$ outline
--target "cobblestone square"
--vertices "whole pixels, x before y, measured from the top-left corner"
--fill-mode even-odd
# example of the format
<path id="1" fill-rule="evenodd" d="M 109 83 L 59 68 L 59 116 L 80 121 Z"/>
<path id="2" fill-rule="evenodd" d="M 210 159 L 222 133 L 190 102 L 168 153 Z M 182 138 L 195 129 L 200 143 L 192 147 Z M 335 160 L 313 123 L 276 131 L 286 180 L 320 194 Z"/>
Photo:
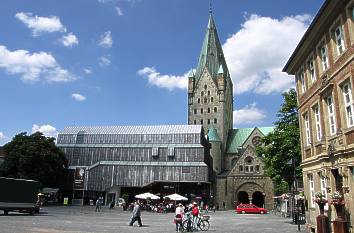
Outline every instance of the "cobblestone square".
<path id="1" fill-rule="evenodd" d="M 104 207 L 102 212 L 95 212 L 93 207 L 88 206 L 82 207 L 73 207 L 44 207 L 41 214 L 32 216 L 26 214 L 11 212 L 6 216 L 0 214 L 0 232 L 5 233 L 20 233 L 24 232 L 33 233 L 56 233 L 65 232 L 63 233 L 103 232 L 158 233 L 176 232 L 173 222 L 174 215 L 172 213 L 162 214 L 148 212 L 142 211 L 142 217 L 143 227 L 138 227 L 136 222 L 132 228 L 127 225 L 131 215 L 130 211 L 123 211 L 119 209 L 110 210 Z M 209 232 L 218 233 L 275 233 L 293 233 L 297 232 L 297 226 L 290 223 L 290 218 L 282 218 L 273 214 L 259 215 L 243 215 L 237 214 L 233 211 L 218 211 L 215 213 L 208 213 L 211 216 Z M 301 231 L 304 232 L 304 226 L 301 226 Z"/>

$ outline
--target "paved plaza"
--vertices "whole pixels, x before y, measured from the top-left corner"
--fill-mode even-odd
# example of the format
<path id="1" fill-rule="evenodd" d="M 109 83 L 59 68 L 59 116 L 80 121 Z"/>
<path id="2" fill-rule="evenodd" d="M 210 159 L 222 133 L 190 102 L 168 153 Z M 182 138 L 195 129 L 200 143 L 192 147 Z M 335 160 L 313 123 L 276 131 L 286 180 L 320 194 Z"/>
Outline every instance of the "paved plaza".
<path id="1" fill-rule="evenodd" d="M 31 216 L 27 214 L 23 214 L 10 212 L 8 216 L 0 215 L 0 232 L 5 233 L 29 232 L 48 233 L 101 232 L 157 233 L 162 233 L 175 232 L 175 227 L 173 223 L 173 213 L 165 214 L 152 213 L 143 211 L 142 214 L 143 227 L 138 227 L 136 222 L 134 227 L 127 226 L 131 215 L 130 211 L 123 211 L 119 209 L 111 210 L 104 208 L 102 212 L 95 212 L 94 207 L 86 206 L 84 207 L 44 207 L 40 215 Z M 277 216 L 272 214 L 262 215 L 239 215 L 232 211 L 219 211 L 215 213 L 209 213 L 211 217 L 209 232 L 218 232 L 226 233 L 230 232 L 239 233 L 274 233 L 278 232 L 285 233 L 293 233 L 297 232 L 297 226 L 290 223 L 290 219 Z M 304 226 L 300 229 L 304 232 Z"/>

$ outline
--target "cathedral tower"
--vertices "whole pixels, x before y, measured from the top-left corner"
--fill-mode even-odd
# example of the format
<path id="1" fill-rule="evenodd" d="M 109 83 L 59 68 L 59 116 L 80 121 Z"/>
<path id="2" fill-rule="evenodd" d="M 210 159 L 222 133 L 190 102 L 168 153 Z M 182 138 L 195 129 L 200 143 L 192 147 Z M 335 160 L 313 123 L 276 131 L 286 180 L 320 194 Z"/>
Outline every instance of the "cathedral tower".
<path id="1" fill-rule="evenodd" d="M 220 155 L 215 155 L 212 157 L 219 156 L 218 160 L 223 161 L 222 156 L 227 140 L 228 134 L 233 125 L 233 86 L 225 59 L 218 36 L 212 13 L 210 10 L 209 20 L 199 59 L 198 65 L 196 70 L 189 73 L 188 82 L 188 124 L 198 124 L 202 125 L 207 135 L 212 128 L 213 135 L 217 134 L 221 142 L 220 151 Z M 222 169 L 222 164 L 217 170 Z"/>

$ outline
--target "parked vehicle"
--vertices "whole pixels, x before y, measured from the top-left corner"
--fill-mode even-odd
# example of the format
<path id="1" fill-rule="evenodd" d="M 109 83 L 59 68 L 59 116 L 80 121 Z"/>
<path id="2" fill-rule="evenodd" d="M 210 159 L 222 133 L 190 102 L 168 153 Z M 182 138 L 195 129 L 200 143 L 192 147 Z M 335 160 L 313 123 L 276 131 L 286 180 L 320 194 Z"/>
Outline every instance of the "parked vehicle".
<path id="1" fill-rule="evenodd" d="M 253 204 L 241 204 L 237 206 L 235 211 L 239 214 L 251 213 L 255 213 L 264 214 L 268 213 L 267 209 L 259 207 Z"/>
<path id="2" fill-rule="evenodd" d="M 5 215 L 7 215 L 9 211 L 29 212 L 32 215 L 39 212 L 40 207 L 37 203 L 38 199 L 37 195 L 40 187 L 40 183 L 36 181 L 32 180 L 19 179 L 0 177 L 0 210 L 3 210 Z"/>

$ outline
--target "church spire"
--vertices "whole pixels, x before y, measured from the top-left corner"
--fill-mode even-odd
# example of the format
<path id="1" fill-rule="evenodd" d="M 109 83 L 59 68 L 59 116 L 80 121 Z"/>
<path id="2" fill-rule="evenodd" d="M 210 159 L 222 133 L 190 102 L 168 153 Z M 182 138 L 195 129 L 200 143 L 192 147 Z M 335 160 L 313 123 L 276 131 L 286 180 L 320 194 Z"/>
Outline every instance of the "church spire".
<path id="1" fill-rule="evenodd" d="M 222 49 L 221 43 L 220 43 L 217 31 L 213 17 L 211 4 L 210 3 L 209 12 L 209 17 L 208 24 L 201 51 L 198 64 L 195 75 L 196 80 L 200 79 L 204 67 L 207 67 L 208 70 L 213 79 L 216 79 L 220 66 L 222 66 L 222 68 L 225 72 L 225 74 L 228 74 L 228 70 Z"/>

